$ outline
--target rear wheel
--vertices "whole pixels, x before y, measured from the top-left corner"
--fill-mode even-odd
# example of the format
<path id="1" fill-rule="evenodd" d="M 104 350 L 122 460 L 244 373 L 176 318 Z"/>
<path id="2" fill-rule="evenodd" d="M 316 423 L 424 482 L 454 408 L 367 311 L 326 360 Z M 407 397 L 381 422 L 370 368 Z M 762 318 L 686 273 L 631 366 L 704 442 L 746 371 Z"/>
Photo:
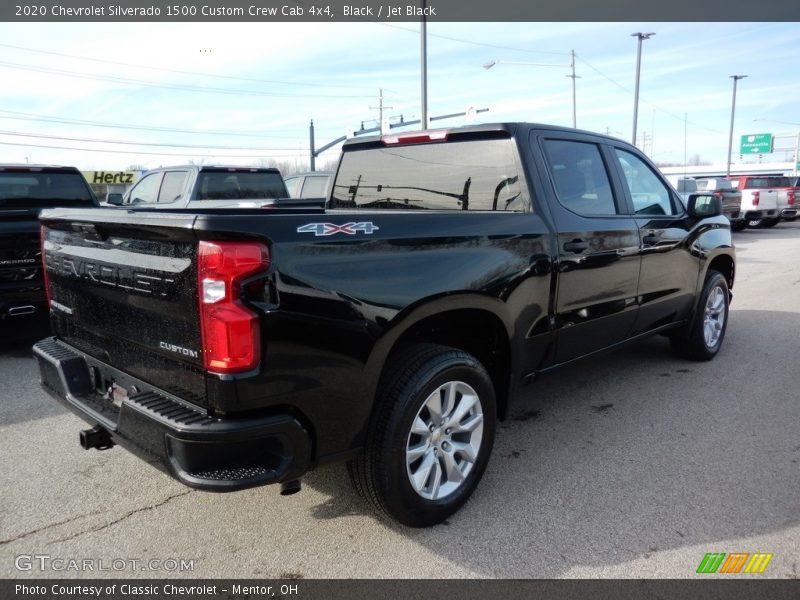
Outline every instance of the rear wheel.
<path id="1" fill-rule="evenodd" d="M 358 491 L 381 511 L 405 525 L 423 527 L 439 523 L 458 510 L 474 491 L 488 463 L 495 434 L 496 406 L 493 386 L 487 371 L 473 356 L 460 350 L 443 346 L 420 344 L 409 347 L 392 359 L 378 393 L 376 412 L 363 453 L 350 463 L 350 472 Z"/>
<path id="2" fill-rule="evenodd" d="M 755 229 L 760 228 L 765 224 L 766 219 L 762 218 L 758 218 L 756 219 L 749 219 L 747 222 L 747 227 Z"/>
<path id="3" fill-rule="evenodd" d="M 689 324 L 671 335 L 672 346 L 678 355 L 694 360 L 712 360 L 720 350 L 725 335 L 728 318 L 730 296 L 726 278 L 720 273 L 712 270 L 708 272 L 693 319 Z"/>
<path id="4" fill-rule="evenodd" d="M 776 218 L 764 219 L 763 226 L 769 228 L 773 227 L 779 223 L 781 219 L 780 220 L 780 217 Z"/>

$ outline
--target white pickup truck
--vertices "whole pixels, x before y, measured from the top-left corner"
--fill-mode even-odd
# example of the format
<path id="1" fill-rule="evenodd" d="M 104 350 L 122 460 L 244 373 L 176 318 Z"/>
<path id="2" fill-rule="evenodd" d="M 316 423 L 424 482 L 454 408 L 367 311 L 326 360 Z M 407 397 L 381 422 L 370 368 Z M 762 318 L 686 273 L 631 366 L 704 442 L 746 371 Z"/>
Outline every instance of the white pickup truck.
<path id="1" fill-rule="evenodd" d="M 779 206 L 779 192 L 773 184 L 773 178 L 766 176 L 751 176 L 734 176 L 730 178 L 734 187 L 741 191 L 741 209 L 745 214 L 748 228 L 771 227 L 781 221 L 781 210 Z"/>
<path id="2" fill-rule="evenodd" d="M 283 179 L 279 171 L 275 168 L 185 165 L 159 168 L 147 172 L 122 198 L 109 198 L 109 204 L 131 208 L 162 208 L 166 209 L 256 207 L 272 203 L 289 196 Z"/>

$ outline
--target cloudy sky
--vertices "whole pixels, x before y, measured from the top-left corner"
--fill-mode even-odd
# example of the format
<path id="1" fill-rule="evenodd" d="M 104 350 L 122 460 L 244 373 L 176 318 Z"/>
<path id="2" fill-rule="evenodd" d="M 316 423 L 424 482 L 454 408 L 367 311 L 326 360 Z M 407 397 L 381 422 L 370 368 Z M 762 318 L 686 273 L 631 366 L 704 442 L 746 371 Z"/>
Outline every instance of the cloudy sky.
<path id="1" fill-rule="evenodd" d="M 197 161 L 250 165 L 268 159 L 292 162 L 299 170 L 308 166 L 309 120 L 314 119 L 318 147 L 354 129 L 377 125 L 380 88 L 391 123 L 420 117 L 420 36 L 418 23 L 367 23 L 0 23 L 0 162 L 73 164 L 84 170 L 122 169 L 134 164 L 148 167 Z M 635 32 L 656 32 L 643 46 L 638 130 L 639 144 L 655 161 L 682 163 L 687 156 L 723 163 L 728 143 L 733 74 L 749 75 L 738 84 L 734 148 L 740 135 L 769 132 L 781 137 L 775 145 L 790 149 L 773 155 L 774 160 L 791 160 L 800 125 L 800 48 L 796 23 L 429 23 L 428 28 L 429 116 L 462 112 L 471 106 L 490 110 L 477 116 L 477 122 L 528 121 L 571 126 L 572 106 L 569 53 L 576 52 L 578 127 L 631 140 L 636 50 Z M 436 122 L 437 127 L 465 125 L 463 117 Z M 319 159 L 318 164 L 337 158 L 338 146 Z M 492 59 L 502 61 L 490 70 L 481 67 Z"/>

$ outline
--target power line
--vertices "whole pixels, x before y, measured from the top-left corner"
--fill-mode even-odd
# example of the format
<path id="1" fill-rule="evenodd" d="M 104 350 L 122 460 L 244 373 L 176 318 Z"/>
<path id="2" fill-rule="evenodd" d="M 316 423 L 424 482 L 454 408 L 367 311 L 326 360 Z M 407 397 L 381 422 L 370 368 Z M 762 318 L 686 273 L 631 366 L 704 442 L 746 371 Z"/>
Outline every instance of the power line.
<path id="1" fill-rule="evenodd" d="M 561 52 L 534 50 L 500 45 L 490 44 L 448 36 L 427 32 L 428 37 L 433 37 L 462 43 L 472 45 L 490 48 L 528 53 L 533 54 L 539 54 L 563 56 L 570 54 L 565 52 Z M 391 28 L 412 33 L 418 34 L 419 30 L 399 26 L 387 23 L 377 23 L 380 25 Z"/>
<path id="2" fill-rule="evenodd" d="M 33 144 L 6 142 L 0 141 L 0 145 L 22 147 L 28 147 L 61 150 L 69 150 L 87 152 L 124 154 L 131 155 L 174 156 L 208 156 L 208 153 L 193 153 L 189 152 L 179 153 L 165 153 L 159 152 L 137 151 L 103 149 L 91 148 L 85 148 L 66 146 L 57 146 Z M 294 158 L 301 155 L 296 154 L 266 155 L 244 154 L 214 154 L 210 156 L 215 156 L 221 158 Z"/>
<path id="3" fill-rule="evenodd" d="M 54 73 L 71 77 L 100 81 L 108 81 L 116 83 L 131 84 L 147 87 L 188 91 L 192 92 L 215 93 L 229 95 L 238 95 L 292 98 L 314 98 L 339 99 L 372 98 L 372 95 L 336 95 L 314 94 L 288 94 L 280 92 L 263 92 L 251 90 L 230 89 L 198 86 L 186 84 L 163 84 L 139 79 L 96 75 L 75 71 L 43 67 L 0 61 L 0 66 L 15 69 L 48 74 Z"/>
<path id="4" fill-rule="evenodd" d="M 308 87 L 319 87 L 365 89 L 372 89 L 368 86 L 362 86 L 300 82 L 291 82 L 279 80 L 262 79 L 222 75 L 192 71 L 181 70 L 122 62 L 57 52 L 36 49 L 0 43 L 1 47 L 48 55 L 94 62 L 119 66 L 123 66 L 162 72 L 181 74 L 244 82 L 289 85 Z"/>
<path id="5" fill-rule="evenodd" d="M 41 138 L 52 140 L 78 141 L 140 146 L 151 147 L 162 147 L 185 148 L 220 150 L 249 151 L 292 151 L 296 150 L 300 151 L 303 149 L 297 148 L 280 148 L 246 147 L 212 146 L 206 145 L 158 143 L 151 143 L 131 141 L 125 141 L 91 138 L 60 136 L 32 133 L 5 131 L 0 129 L 0 135 Z"/>
<path id="6" fill-rule="evenodd" d="M 0 109 L 0 119 L 7 119 L 83 125 L 87 126 L 120 129 L 125 129 L 192 134 L 233 136 L 242 137 L 296 139 L 297 136 L 281 136 L 265 133 L 261 134 L 257 133 L 236 132 L 230 131 L 215 131 L 195 130 L 116 123 L 78 119 L 71 119 Z"/>
<path id="7" fill-rule="evenodd" d="M 628 94 L 632 94 L 633 92 L 624 86 L 602 72 L 593 66 L 584 59 L 576 54 L 576 58 L 579 60 L 596 73 L 616 86 Z M 683 123 L 685 118 L 669 111 L 653 103 L 643 99 L 642 102 L 667 115 Z M 714 133 L 722 133 L 718 130 L 714 129 L 689 121 L 689 123 L 698 128 Z"/>

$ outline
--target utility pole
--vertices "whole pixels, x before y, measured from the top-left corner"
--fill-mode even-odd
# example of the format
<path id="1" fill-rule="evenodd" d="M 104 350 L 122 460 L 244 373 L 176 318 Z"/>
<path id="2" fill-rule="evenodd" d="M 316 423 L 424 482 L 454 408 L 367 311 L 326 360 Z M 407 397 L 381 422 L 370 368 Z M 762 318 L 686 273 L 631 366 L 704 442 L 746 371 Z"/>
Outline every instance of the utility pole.
<path id="1" fill-rule="evenodd" d="M 574 49 L 570 51 L 571 57 L 571 74 L 566 76 L 572 79 L 572 124 L 573 128 L 577 128 L 576 119 L 576 79 L 581 77 L 576 75 L 575 66 L 575 54 Z"/>
<path id="2" fill-rule="evenodd" d="M 733 75 L 729 78 L 733 79 L 733 86 L 732 103 L 728 150 L 726 162 L 727 167 L 726 172 L 726 177 L 730 177 L 730 172 L 731 158 L 735 111 L 737 84 L 739 80 L 747 77 L 747 75 Z"/>
<path id="3" fill-rule="evenodd" d="M 315 172 L 315 159 L 316 157 L 313 151 L 315 144 L 314 127 L 313 118 L 310 122 L 309 134 L 310 140 L 310 147 L 312 151 L 310 155 L 310 171 Z"/>
<path id="4" fill-rule="evenodd" d="M 370 110 L 379 110 L 379 119 L 378 124 L 383 134 L 383 115 L 384 109 L 392 109 L 392 106 L 384 106 L 384 102 L 383 91 L 381 87 L 379 90 L 379 107 L 369 107 Z"/>

